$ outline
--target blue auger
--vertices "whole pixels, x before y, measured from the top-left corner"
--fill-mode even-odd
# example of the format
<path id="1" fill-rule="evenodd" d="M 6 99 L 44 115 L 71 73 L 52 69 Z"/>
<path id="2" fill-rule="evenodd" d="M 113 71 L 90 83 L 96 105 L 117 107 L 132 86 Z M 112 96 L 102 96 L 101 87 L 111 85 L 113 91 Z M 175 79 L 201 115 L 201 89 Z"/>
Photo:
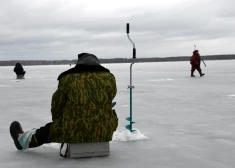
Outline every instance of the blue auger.
<path id="1" fill-rule="evenodd" d="M 129 24 L 128 22 L 126 26 L 127 36 L 128 38 L 133 45 L 133 61 L 130 66 L 130 85 L 128 85 L 128 87 L 130 90 L 130 117 L 127 117 L 126 120 L 130 122 L 130 124 L 125 126 L 126 128 L 127 129 L 131 131 L 131 132 L 136 131 L 132 129 L 132 124 L 136 122 L 133 122 L 132 119 L 132 89 L 134 89 L 134 86 L 132 84 L 132 65 L 134 64 L 134 60 L 136 57 L 136 50 L 135 45 L 131 39 L 130 40 L 129 33 Z"/>

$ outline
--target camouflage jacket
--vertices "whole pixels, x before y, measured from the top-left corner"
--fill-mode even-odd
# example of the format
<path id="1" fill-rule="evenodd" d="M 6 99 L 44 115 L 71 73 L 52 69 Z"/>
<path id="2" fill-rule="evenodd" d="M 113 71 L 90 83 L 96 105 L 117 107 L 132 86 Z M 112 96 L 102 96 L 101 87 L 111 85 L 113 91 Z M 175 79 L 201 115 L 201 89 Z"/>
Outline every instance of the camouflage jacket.
<path id="1" fill-rule="evenodd" d="M 53 121 L 50 130 L 49 138 L 52 142 L 65 143 L 95 142 L 106 142 L 112 140 L 112 136 L 118 125 L 118 119 L 115 110 L 112 110 L 112 103 L 117 91 L 115 78 L 113 74 L 109 72 L 109 70 L 99 65 L 78 65 L 73 68 L 62 73 L 58 78 L 59 81 L 58 88 L 52 97 L 51 107 L 52 119 Z"/>

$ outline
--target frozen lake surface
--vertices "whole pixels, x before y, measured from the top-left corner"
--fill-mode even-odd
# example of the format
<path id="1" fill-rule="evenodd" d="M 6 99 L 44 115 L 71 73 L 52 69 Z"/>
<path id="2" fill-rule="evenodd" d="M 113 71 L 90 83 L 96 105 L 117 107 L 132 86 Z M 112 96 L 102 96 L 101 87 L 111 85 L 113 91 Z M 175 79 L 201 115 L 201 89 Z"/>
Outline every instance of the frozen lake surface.
<path id="1" fill-rule="evenodd" d="M 226 61 L 206 61 L 207 67 L 202 66 L 202 70 L 207 74 L 203 77 L 199 77 L 198 72 L 195 72 L 196 78 L 190 78 L 190 66 L 189 62 L 169 62 L 147 63 L 135 63 L 133 66 L 133 84 L 135 87 L 133 90 L 133 119 L 136 123 L 132 126 L 140 131 L 134 137 L 130 137 L 124 127 L 129 123 L 124 119 L 129 116 L 129 90 L 126 86 L 130 84 L 130 64 L 104 64 L 116 77 L 118 91 L 115 100 L 117 104 L 115 107 L 119 120 L 119 126 L 113 137 L 113 141 L 110 144 L 111 155 L 107 157 L 82 159 L 71 160 L 59 157 L 59 144 L 54 144 L 44 145 L 38 148 L 32 149 L 25 153 L 16 150 L 9 132 L 9 125 L 14 120 L 18 120 L 25 131 L 42 126 L 51 121 L 50 109 L 51 97 L 58 84 L 57 78 L 60 73 L 72 67 L 68 65 L 52 66 L 23 66 L 26 71 L 25 80 L 16 80 L 12 66 L 4 67 L 0 67 L 0 120 L 1 168 L 13 168 L 20 167 L 29 168 L 33 167 L 44 168 L 72 167 L 111 168 L 157 168 L 235 168 L 235 60 L 228 60 Z"/>

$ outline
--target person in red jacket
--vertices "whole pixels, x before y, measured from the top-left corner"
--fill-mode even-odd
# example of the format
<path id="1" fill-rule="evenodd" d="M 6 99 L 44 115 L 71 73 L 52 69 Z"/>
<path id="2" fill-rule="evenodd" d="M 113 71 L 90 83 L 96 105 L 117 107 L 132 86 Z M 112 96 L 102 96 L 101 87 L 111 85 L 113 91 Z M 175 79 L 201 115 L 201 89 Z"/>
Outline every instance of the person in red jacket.
<path id="1" fill-rule="evenodd" d="M 195 75 L 193 74 L 196 69 L 197 69 L 201 77 L 205 75 L 206 74 L 202 73 L 202 71 L 200 67 L 201 60 L 200 55 L 198 50 L 195 50 L 193 53 L 192 57 L 191 55 L 190 63 L 192 67 L 191 68 L 191 77 L 195 77 Z"/>

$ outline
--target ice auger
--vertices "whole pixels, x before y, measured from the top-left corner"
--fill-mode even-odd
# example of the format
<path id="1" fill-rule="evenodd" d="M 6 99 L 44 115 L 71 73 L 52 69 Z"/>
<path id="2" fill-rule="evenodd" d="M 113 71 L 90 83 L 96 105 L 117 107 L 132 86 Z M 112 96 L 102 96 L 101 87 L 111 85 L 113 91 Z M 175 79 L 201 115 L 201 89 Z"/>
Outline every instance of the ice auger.
<path id="1" fill-rule="evenodd" d="M 126 28 L 126 30 L 127 36 L 130 41 L 133 45 L 133 58 L 132 62 L 133 61 L 130 66 L 130 85 L 128 85 L 128 87 L 130 90 L 130 117 L 127 117 L 126 120 L 130 122 L 130 124 L 125 126 L 126 128 L 126 129 L 130 130 L 130 132 L 136 131 L 132 129 L 132 124 L 136 122 L 133 122 L 132 119 L 132 89 L 134 89 L 134 86 L 132 84 L 132 65 L 134 64 L 134 60 L 136 57 L 136 50 L 135 45 L 131 39 L 130 40 L 129 33 L 129 23 L 127 23 Z"/>

